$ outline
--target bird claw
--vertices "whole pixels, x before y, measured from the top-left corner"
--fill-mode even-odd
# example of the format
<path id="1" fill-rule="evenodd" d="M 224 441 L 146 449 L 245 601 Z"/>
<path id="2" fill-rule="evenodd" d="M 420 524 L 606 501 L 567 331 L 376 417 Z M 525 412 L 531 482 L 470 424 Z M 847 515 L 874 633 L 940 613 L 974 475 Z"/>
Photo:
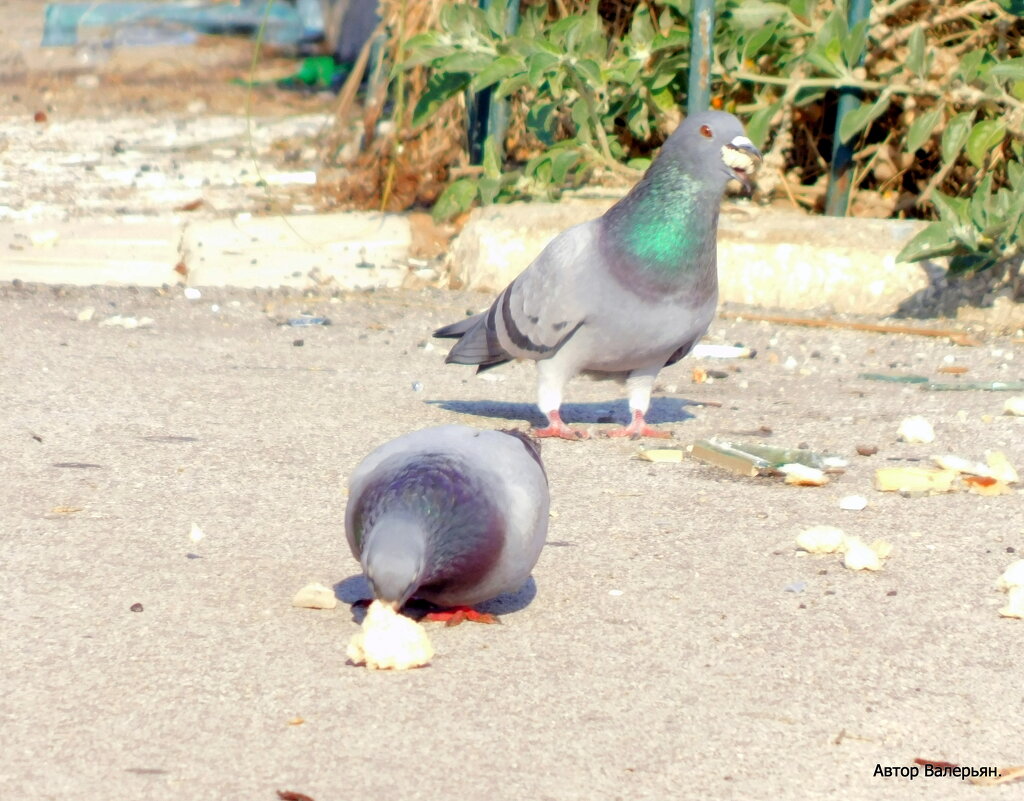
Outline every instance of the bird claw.
<path id="1" fill-rule="evenodd" d="M 541 429 L 533 429 L 530 433 L 535 438 L 547 438 L 556 437 L 566 439 L 572 441 L 584 440 L 589 438 L 589 433 L 585 431 L 571 428 L 562 421 L 558 411 L 554 411 L 548 414 L 549 425 Z"/>
<path id="2" fill-rule="evenodd" d="M 470 607 L 464 606 L 458 606 L 450 608 L 427 613 L 423 619 L 429 621 L 444 622 L 446 627 L 456 626 L 465 621 L 489 624 L 499 624 L 500 620 L 493 614 L 480 612 Z"/>
<path id="3" fill-rule="evenodd" d="M 635 410 L 632 422 L 627 426 L 609 431 L 605 434 L 610 438 L 623 438 L 627 437 L 634 440 L 642 437 L 646 437 L 660 439 L 667 439 L 671 437 L 671 433 L 656 429 L 647 424 L 642 413 Z"/>
<path id="4" fill-rule="evenodd" d="M 542 429 L 533 429 L 530 433 L 535 438 L 547 438 L 556 437 L 572 441 L 584 440 L 589 438 L 589 433 L 582 430 L 573 429 L 563 424 L 551 425 Z"/>

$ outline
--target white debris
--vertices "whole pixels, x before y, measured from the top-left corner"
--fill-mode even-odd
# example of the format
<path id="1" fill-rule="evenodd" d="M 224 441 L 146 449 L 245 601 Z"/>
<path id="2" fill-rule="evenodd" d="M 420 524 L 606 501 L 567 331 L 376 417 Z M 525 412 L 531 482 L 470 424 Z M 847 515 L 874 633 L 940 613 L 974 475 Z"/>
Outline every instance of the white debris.
<path id="1" fill-rule="evenodd" d="M 203 539 L 205 535 L 201 528 L 195 522 L 191 522 L 190 538 L 193 542 L 197 543 Z"/>
<path id="2" fill-rule="evenodd" d="M 857 495 L 850 495 L 848 496 L 844 496 L 839 502 L 840 509 L 848 511 L 860 511 L 866 508 L 868 502 L 865 497 Z"/>
<path id="3" fill-rule="evenodd" d="M 1015 396 L 1007 399 L 1004 403 L 1003 410 L 1003 414 L 1015 416 L 1024 416 L 1024 396 Z"/>
<path id="4" fill-rule="evenodd" d="M 337 605 L 337 599 L 332 589 L 318 583 L 311 583 L 300 589 L 293 598 L 292 605 L 296 607 L 316 609 L 334 609 Z"/>
<path id="5" fill-rule="evenodd" d="M 819 525 L 808 529 L 799 534 L 796 541 L 799 548 L 813 554 L 823 554 L 832 553 L 843 550 L 847 538 L 845 532 L 834 526 Z"/>
<path id="6" fill-rule="evenodd" d="M 927 444 L 933 442 L 935 438 L 935 434 L 934 429 L 928 420 L 921 416 L 913 416 L 903 420 L 898 429 L 898 438 L 908 443 L 921 444 Z"/>
<path id="7" fill-rule="evenodd" d="M 422 625 L 400 614 L 390 605 L 374 600 L 369 606 L 360 632 L 353 636 L 348 645 L 346 655 L 356 665 L 365 664 L 368 669 L 387 669 L 402 670 L 423 666 L 429 663 L 435 653 Z"/>
<path id="8" fill-rule="evenodd" d="M 1024 559 L 1020 559 L 1010 564 L 1004 572 L 996 582 L 997 588 L 1003 590 L 1010 590 L 1016 587 L 1024 587 Z"/>
<path id="9" fill-rule="evenodd" d="M 80 322 L 88 322 L 92 320 L 95 313 L 95 308 L 91 306 L 87 306 L 80 310 L 76 316 L 76 319 Z"/>
<path id="10" fill-rule="evenodd" d="M 131 329 L 151 327 L 155 322 L 152 318 L 146 317 L 138 318 L 115 315 L 100 322 L 99 325 L 104 326 L 115 326 L 127 329 Z"/>
<path id="11" fill-rule="evenodd" d="M 183 294 L 185 298 L 191 300 L 195 300 L 200 299 L 202 295 L 200 290 L 194 287 L 187 287 L 183 290 Z"/>
<path id="12" fill-rule="evenodd" d="M 800 486 L 823 486 L 831 481 L 822 470 L 798 463 L 781 464 L 777 469 L 785 475 L 785 483 Z"/>
<path id="13" fill-rule="evenodd" d="M 1010 617 L 1019 619 L 1024 618 L 1024 586 L 1016 586 L 1009 589 L 1008 594 L 1008 601 L 1007 605 L 999 610 L 999 614 L 1004 617 Z"/>
<path id="14" fill-rule="evenodd" d="M 846 543 L 847 548 L 843 560 L 844 566 L 852 570 L 866 570 L 877 571 L 882 569 L 880 554 L 873 547 L 869 547 L 856 537 L 848 537 Z"/>

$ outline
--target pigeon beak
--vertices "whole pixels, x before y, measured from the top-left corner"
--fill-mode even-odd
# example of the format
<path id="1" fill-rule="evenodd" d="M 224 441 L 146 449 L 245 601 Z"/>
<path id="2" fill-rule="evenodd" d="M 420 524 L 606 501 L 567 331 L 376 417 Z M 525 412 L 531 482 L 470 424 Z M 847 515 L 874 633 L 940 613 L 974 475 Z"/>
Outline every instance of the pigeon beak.
<path id="1" fill-rule="evenodd" d="M 753 188 L 752 176 L 758 169 L 762 162 L 762 154 L 746 136 L 737 136 L 722 148 L 722 160 L 729 175 L 740 182 L 748 195 L 752 194 Z"/>

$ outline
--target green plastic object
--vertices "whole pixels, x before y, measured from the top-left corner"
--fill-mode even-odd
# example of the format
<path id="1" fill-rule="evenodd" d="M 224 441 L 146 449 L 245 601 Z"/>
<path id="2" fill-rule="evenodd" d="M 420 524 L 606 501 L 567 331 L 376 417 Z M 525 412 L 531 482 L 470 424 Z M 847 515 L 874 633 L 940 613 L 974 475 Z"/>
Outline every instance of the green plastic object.
<path id="1" fill-rule="evenodd" d="M 891 374 L 869 373 L 860 373 L 857 378 L 869 380 L 895 383 L 918 384 L 928 383 L 929 379 L 924 376 L 909 374 Z"/>
<path id="2" fill-rule="evenodd" d="M 987 382 L 942 383 L 930 382 L 922 385 L 920 389 L 930 391 L 966 391 L 970 390 L 979 391 L 1024 391 L 1024 381 L 992 381 Z"/>

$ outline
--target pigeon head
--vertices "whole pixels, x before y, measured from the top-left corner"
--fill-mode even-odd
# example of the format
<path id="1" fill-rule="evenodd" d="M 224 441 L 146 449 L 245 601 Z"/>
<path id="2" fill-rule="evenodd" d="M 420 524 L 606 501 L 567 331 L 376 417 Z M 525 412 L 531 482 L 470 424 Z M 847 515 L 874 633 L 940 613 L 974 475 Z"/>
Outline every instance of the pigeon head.
<path id="1" fill-rule="evenodd" d="M 708 111 L 688 116 L 665 143 L 660 157 L 681 163 L 689 174 L 702 177 L 711 182 L 720 181 L 723 189 L 730 178 L 740 182 L 749 195 L 752 191 L 752 177 L 762 162 L 762 155 L 746 135 L 740 122 L 734 115 L 720 111 Z"/>
<path id="2" fill-rule="evenodd" d="M 362 567 L 377 599 L 392 604 L 396 609 L 404 604 L 420 586 L 426 569 L 427 555 L 427 536 L 422 522 L 410 516 L 387 515 L 378 520 L 366 534 L 361 556 Z"/>

